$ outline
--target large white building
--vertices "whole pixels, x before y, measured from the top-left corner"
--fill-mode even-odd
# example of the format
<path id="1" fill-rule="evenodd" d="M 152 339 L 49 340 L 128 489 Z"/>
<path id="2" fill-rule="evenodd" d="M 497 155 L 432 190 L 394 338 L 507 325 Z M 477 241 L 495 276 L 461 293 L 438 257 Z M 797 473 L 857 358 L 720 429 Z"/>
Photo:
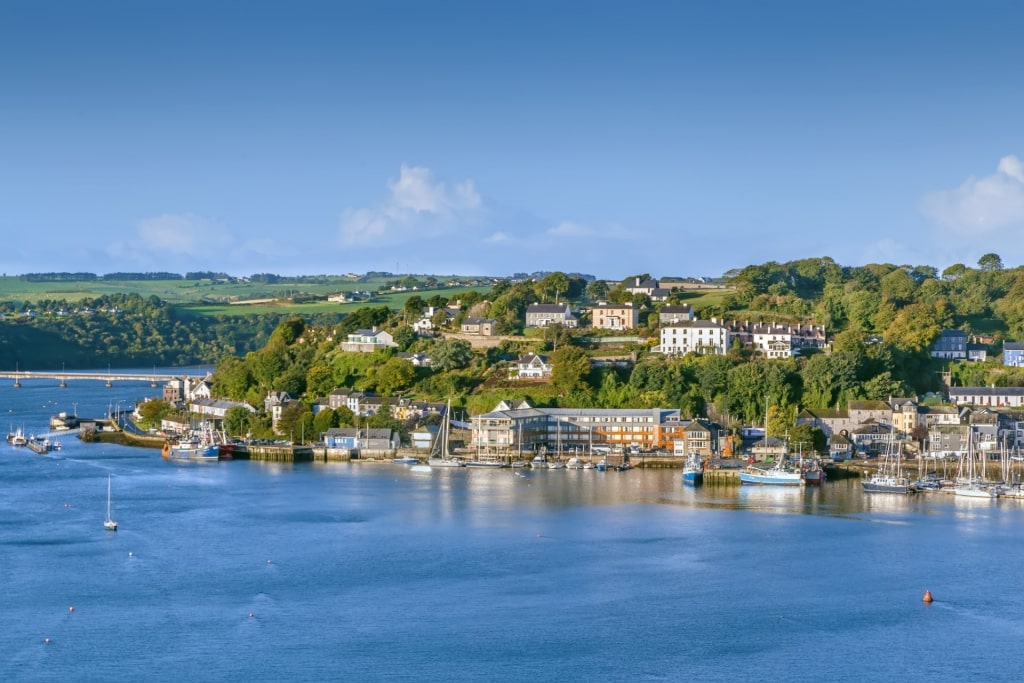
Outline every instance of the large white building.
<path id="1" fill-rule="evenodd" d="M 662 353 L 668 355 L 685 355 L 692 352 L 697 353 L 724 355 L 729 347 L 729 333 L 725 326 L 713 321 L 694 320 L 660 327 L 660 342 L 658 350 Z"/>

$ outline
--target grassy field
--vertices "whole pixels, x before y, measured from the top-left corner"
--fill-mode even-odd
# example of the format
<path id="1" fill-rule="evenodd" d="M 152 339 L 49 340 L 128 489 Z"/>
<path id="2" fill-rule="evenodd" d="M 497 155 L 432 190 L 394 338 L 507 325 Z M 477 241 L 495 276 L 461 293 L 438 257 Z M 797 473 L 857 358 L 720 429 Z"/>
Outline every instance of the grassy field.
<path id="1" fill-rule="evenodd" d="M 113 294 L 136 293 L 144 297 L 155 296 L 162 300 L 185 309 L 192 315 L 253 315 L 269 313 L 325 313 L 350 312 L 365 306 L 387 306 L 400 309 L 411 296 L 418 295 L 425 299 L 438 295 L 451 299 L 472 288 L 446 288 L 392 293 L 378 296 L 369 301 L 346 303 L 322 301 L 296 303 L 292 298 L 324 297 L 342 292 L 361 291 L 375 292 L 387 280 L 381 279 L 360 280 L 338 276 L 326 278 L 324 282 L 275 284 L 236 282 L 215 282 L 207 280 L 113 281 L 66 282 L 28 282 L 16 277 L 0 276 L 0 301 L 32 303 L 44 300 L 65 300 L 72 302 Z"/>

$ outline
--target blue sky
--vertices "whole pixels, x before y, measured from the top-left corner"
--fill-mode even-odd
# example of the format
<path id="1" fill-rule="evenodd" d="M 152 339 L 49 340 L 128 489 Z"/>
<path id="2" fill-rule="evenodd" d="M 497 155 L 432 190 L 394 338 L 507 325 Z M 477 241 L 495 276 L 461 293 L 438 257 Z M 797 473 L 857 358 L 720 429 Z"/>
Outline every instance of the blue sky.
<path id="1" fill-rule="evenodd" d="M 984 253 L 997 252 L 1008 266 L 1024 265 L 1024 90 L 1021 86 L 1023 4 L 1006 2 L 670 2 L 534 1 L 192 2 L 5 0 L 0 12 L 0 272 L 222 271 L 237 275 L 365 272 L 492 274 L 561 269 L 616 279 L 637 273 L 714 276 L 750 264 L 829 255 L 841 264 L 973 265 Z"/>

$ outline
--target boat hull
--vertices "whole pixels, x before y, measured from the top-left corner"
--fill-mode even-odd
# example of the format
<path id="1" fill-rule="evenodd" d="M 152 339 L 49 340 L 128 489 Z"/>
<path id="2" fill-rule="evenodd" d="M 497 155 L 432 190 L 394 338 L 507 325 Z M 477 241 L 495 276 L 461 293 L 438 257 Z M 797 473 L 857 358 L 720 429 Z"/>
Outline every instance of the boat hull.
<path id="1" fill-rule="evenodd" d="M 784 472 L 780 473 L 768 471 L 760 473 L 748 471 L 740 471 L 740 482 L 744 484 L 765 485 L 790 486 L 800 486 L 804 482 L 798 473 L 788 473 Z"/>
<path id="2" fill-rule="evenodd" d="M 703 472 L 700 471 L 683 472 L 683 483 L 691 485 L 701 485 L 703 482 Z"/>

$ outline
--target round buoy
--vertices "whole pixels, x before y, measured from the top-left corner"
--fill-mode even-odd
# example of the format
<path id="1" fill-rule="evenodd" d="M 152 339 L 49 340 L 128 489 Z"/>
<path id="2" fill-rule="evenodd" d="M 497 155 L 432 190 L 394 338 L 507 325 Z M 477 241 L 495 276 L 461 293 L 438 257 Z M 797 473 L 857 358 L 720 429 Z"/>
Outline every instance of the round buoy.
<path id="1" fill-rule="evenodd" d="M 49 637 L 47 637 L 44 639 L 44 643 L 49 644 L 51 641 Z"/>
<path id="2" fill-rule="evenodd" d="M 250 612 L 248 615 L 250 619 L 254 618 L 254 613 Z"/>
<path id="3" fill-rule="evenodd" d="M 67 609 L 69 609 L 69 613 L 73 613 L 75 610 L 74 606 L 71 606 Z"/>
<path id="4" fill-rule="evenodd" d="M 133 557 L 133 552 L 129 551 L 128 555 L 129 557 Z"/>
<path id="5" fill-rule="evenodd" d="M 923 602 L 928 603 L 929 603 L 933 602 L 933 598 L 932 595 L 929 590 L 926 590 L 922 598 Z"/>
<path id="6" fill-rule="evenodd" d="M 266 562 L 268 565 L 271 564 L 272 564 L 272 562 L 269 558 Z"/>

